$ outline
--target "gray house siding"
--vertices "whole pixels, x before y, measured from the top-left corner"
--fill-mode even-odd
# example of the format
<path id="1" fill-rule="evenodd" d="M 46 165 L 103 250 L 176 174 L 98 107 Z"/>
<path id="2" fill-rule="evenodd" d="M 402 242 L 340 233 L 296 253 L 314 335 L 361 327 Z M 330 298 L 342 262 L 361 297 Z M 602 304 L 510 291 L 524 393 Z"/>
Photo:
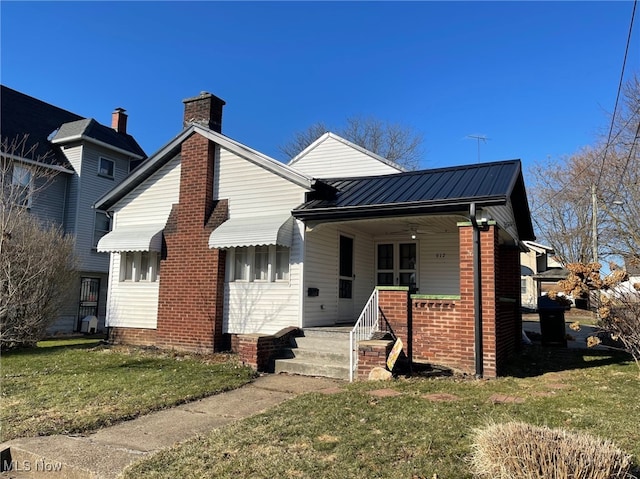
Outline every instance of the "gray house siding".
<path id="1" fill-rule="evenodd" d="M 66 173 L 58 173 L 47 185 L 47 180 L 43 178 L 35 179 L 34 184 L 34 189 L 36 192 L 33 197 L 30 209 L 31 213 L 36 216 L 44 223 L 52 223 L 62 227 L 65 222 L 66 199 L 67 185 L 70 175 Z"/>
<path id="2" fill-rule="evenodd" d="M 93 145 L 88 144 L 83 147 L 83 156 L 81 170 L 79 178 L 79 190 L 77 198 L 77 210 L 75 226 L 76 238 L 76 249 L 81 262 L 81 270 L 94 272 L 107 273 L 109 268 L 109 253 L 98 253 L 95 248 L 94 235 L 96 212 L 92 207 L 95 200 L 110 190 L 127 177 L 129 169 L 129 160 L 122 155 Z M 114 161 L 114 178 L 108 178 L 99 174 L 99 163 L 101 158 Z"/>

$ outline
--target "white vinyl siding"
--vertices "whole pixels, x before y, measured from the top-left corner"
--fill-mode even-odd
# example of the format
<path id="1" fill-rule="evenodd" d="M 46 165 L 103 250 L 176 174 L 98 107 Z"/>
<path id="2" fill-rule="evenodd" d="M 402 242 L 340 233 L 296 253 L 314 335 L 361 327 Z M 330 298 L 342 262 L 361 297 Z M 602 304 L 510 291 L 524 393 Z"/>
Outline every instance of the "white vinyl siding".
<path id="1" fill-rule="evenodd" d="M 230 217 L 253 217 L 259 215 L 273 215 L 290 211 L 304 202 L 304 189 L 286 179 L 236 155 L 232 152 L 223 148 L 219 148 L 219 167 L 215 173 L 214 198 L 228 199 Z"/>
<path id="2" fill-rule="evenodd" d="M 381 175 L 397 173 L 399 170 L 348 145 L 334 138 L 328 137 L 304 156 L 291 164 L 293 168 L 312 177 L 324 178 Z"/>
<path id="3" fill-rule="evenodd" d="M 245 281 L 225 282 L 225 293 L 223 331 L 227 333 L 246 334 L 252 333 L 272 334 L 290 326 L 301 326 L 300 317 L 300 288 L 302 268 L 302 250 L 301 235 L 302 223 L 297 223 L 296 231 L 290 251 L 290 268 L 288 281 L 261 282 L 255 281 L 251 282 Z"/>
<path id="4" fill-rule="evenodd" d="M 111 253 L 110 285 L 108 297 L 106 326 L 111 327 L 150 328 L 157 328 L 157 319 L 159 288 L 159 282 L 119 282 L 121 258 L 119 253 Z"/>
<path id="5" fill-rule="evenodd" d="M 419 294 L 434 295 L 460 295 L 459 236 L 457 231 L 449 233 L 442 233 L 430 235 L 418 235 L 420 252 L 419 259 Z"/>
<path id="6" fill-rule="evenodd" d="M 300 302 L 301 290 L 302 234 L 303 224 L 296 221 L 290 253 L 288 278 L 281 280 L 275 277 L 273 282 L 255 280 L 247 281 L 254 266 L 245 269 L 242 279 L 225 283 L 225 295 L 223 331 L 227 333 L 247 334 L 252 333 L 273 334 L 288 326 L 300 326 Z M 274 173 L 266 170 L 226 149 L 219 148 L 218 157 L 220 166 L 216 170 L 214 188 L 214 198 L 228 199 L 229 217 L 253 217 L 263 215 L 271 215 L 289 212 L 304 201 L 305 189 Z M 273 263 L 271 274 L 275 275 L 274 269 L 278 269 Z"/>
<path id="7" fill-rule="evenodd" d="M 114 216 L 114 231 L 120 226 L 137 226 L 147 224 L 165 224 L 167 220 L 173 204 L 178 202 L 180 174 L 180 157 L 177 156 L 157 171 L 146 181 L 131 192 L 118 203 Z M 121 281 L 121 254 L 112 252 L 109 282 L 109 294 L 108 325 L 113 326 L 139 328 L 155 328 L 157 320 L 159 282 L 143 282 Z"/>
<path id="8" fill-rule="evenodd" d="M 306 234 L 305 255 L 304 309 L 303 326 L 308 327 L 334 324 L 338 318 L 338 247 L 340 234 L 346 235 L 354 239 L 354 273 L 353 288 L 354 320 L 356 319 L 374 288 L 374 243 L 371 235 L 361 232 L 345 223 L 339 224 L 324 224 Z M 318 296 L 308 297 L 307 292 L 308 288 L 317 288 L 319 292 Z"/>
<path id="9" fill-rule="evenodd" d="M 171 211 L 172 205 L 178 203 L 179 199 L 180 165 L 180 156 L 176 156 L 157 171 L 148 179 L 123 198 L 117 205 L 115 227 L 126 226 L 165 224 Z"/>

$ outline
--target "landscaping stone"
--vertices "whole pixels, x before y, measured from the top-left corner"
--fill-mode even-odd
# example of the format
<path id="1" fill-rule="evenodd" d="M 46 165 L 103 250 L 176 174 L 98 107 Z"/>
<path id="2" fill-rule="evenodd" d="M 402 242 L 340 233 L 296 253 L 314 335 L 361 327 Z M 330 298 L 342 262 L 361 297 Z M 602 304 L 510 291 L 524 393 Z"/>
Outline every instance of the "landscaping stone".
<path id="1" fill-rule="evenodd" d="M 372 381 L 378 380 L 387 381 L 392 379 L 392 373 L 389 371 L 381 367 L 373 367 L 369 373 L 368 379 Z"/>

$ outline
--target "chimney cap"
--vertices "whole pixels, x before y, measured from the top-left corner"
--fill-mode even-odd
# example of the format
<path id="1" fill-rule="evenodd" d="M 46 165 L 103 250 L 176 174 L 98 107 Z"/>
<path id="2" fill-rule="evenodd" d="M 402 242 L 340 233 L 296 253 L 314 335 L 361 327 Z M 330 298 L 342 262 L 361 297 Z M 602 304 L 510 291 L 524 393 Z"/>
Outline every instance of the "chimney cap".
<path id="1" fill-rule="evenodd" d="M 205 98 L 211 98 L 215 100 L 224 106 L 226 103 L 225 101 L 209 92 L 205 91 L 201 91 L 199 95 L 197 96 L 187 98 L 183 100 L 182 100 L 184 104 L 188 103 L 201 100 Z"/>
<path id="2" fill-rule="evenodd" d="M 116 107 L 113 112 L 114 113 L 125 113 L 126 111 L 127 110 L 121 107 Z"/>

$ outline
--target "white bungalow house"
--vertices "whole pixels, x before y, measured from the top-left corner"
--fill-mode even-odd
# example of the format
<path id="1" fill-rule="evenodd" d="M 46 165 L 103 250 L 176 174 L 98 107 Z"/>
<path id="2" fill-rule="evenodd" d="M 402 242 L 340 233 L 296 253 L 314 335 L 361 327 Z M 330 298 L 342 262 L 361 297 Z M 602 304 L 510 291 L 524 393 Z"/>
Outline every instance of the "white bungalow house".
<path id="1" fill-rule="evenodd" d="M 96 202 L 95 207 L 111 215 L 114 229 L 100 240 L 97 250 L 111 252 L 107 323 L 111 340 L 170 348 L 211 351 L 231 348 L 259 369 L 267 369 L 284 338 L 342 324 L 352 327 L 363 311 L 371 310 L 375 320 L 366 338 L 376 330 L 387 330 L 403 340 L 408 358 L 443 364 L 465 372 L 491 376 L 498 374 L 506 358 L 519 347 L 521 332 L 519 281 L 521 241 L 534 239 L 521 168 L 518 160 L 409 172 L 333 134 L 324 135 L 286 165 L 221 134 L 222 100 L 208 93 L 185 100 L 184 130 L 141 165 L 130 177 Z"/>

